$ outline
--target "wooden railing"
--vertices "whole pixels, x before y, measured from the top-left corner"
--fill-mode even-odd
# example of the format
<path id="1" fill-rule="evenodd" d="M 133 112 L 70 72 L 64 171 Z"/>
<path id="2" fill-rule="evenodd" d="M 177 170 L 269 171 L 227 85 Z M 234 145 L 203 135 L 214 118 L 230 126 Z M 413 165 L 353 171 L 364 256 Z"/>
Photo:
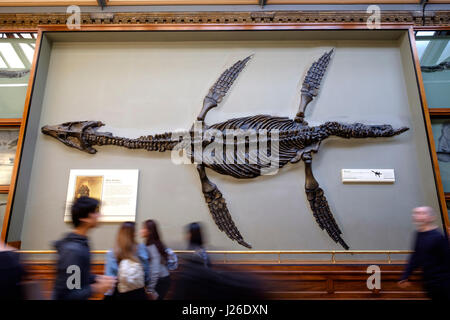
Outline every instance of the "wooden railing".
<path id="1" fill-rule="evenodd" d="M 249 255 L 276 255 L 278 259 L 272 261 L 280 264 L 283 263 L 282 256 L 291 255 L 330 255 L 330 260 L 321 260 L 320 263 L 330 263 L 334 264 L 337 263 L 336 256 L 341 255 L 384 255 L 386 256 L 384 262 L 391 264 L 392 262 L 392 255 L 406 255 L 412 253 L 412 251 L 406 250 L 327 250 L 250 250 L 246 251 L 212 250 L 207 250 L 207 253 L 212 256 L 223 255 L 222 263 L 236 262 L 232 260 L 228 260 L 229 255 L 240 255 L 244 256 Z M 19 250 L 20 253 L 25 254 L 39 255 L 44 254 L 57 254 L 56 250 Z M 195 252 L 191 250 L 174 250 L 175 253 L 180 254 L 187 254 Z M 106 254 L 108 250 L 92 250 L 91 254 Z"/>

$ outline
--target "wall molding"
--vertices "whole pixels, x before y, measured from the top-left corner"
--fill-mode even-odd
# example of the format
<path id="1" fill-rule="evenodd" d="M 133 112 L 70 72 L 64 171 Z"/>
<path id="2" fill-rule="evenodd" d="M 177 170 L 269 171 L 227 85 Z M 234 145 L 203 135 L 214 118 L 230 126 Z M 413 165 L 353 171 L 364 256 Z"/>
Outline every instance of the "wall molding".
<path id="1" fill-rule="evenodd" d="M 120 24 L 124 25 L 135 24 L 206 24 L 210 23 L 231 24 L 276 23 L 321 23 L 352 24 L 365 22 L 370 15 L 364 11 L 255 11 L 251 12 L 138 12 L 130 13 L 126 12 L 118 13 L 86 13 L 81 15 L 82 24 Z M 422 26 L 450 26 L 450 11 L 437 11 L 425 12 L 425 20 L 421 11 L 382 11 L 381 18 L 382 23 Z M 62 13 L 0 13 L 0 26 L 10 29 L 34 28 L 40 25 L 64 25 L 70 14 Z"/>

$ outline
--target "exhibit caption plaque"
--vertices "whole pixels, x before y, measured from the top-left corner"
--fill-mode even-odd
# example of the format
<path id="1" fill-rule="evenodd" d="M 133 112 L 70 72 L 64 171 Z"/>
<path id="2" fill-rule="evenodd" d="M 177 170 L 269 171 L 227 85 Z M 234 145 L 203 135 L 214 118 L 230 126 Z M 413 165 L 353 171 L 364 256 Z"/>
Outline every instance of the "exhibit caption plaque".
<path id="1" fill-rule="evenodd" d="M 372 183 L 395 183 L 395 176 L 394 169 L 341 169 L 342 182 L 345 183 L 351 182 L 358 183 L 363 183 L 367 182 Z"/>
<path id="2" fill-rule="evenodd" d="M 74 200 L 84 196 L 92 197 L 101 201 L 100 211 L 101 215 L 99 221 L 104 222 L 112 222 L 135 221 L 137 196 L 138 176 L 139 170 L 102 170 L 96 169 L 94 170 L 70 170 L 69 182 L 64 219 L 65 222 L 71 222 L 70 208 Z"/>

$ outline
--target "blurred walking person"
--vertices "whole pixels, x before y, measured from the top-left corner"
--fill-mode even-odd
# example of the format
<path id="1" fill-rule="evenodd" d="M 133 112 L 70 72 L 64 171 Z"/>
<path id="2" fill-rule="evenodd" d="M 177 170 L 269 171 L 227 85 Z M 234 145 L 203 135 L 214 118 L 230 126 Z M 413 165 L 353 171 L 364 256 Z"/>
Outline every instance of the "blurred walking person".
<path id="1" fill-rule="evenodd" d="M 144 222 L 141 229 L 141 236 L 144 240 L 149 255 L 150 267 L 150 281 L 147 287 L 147 291 L 153 300 L 163 300 L 169 290 L 171 281 L 170 280 L 170 274 L 167 267 L 168 255 L 166 249 L 166 247 L 161 240 L 156 222 L 150 219 Z"/>
<path id="2" fill-rule="evenodd" d="M 19 252 L 15 252 L 15 248 L 9 247 L 0 240 L 0 300 L 20 300 L 25 298 L 25 294 L 24 289 L 22 282 L 25 272 L 20 260 Z"/>
<path id="3" fill-rule="evenodd" d="M 450 247 L 449 243 L 445 237 L 438 229 L 434 222 L 436 217 L 431 207 L 418 207 L 413 210 L 412 218 L 417 230 L 415 238 L 414 253 L 410 256 L 409 261 L 401 280 L 398 285 L 402 288 L 407 288 L 410 284 L 408 279 L 412 272 L 417 268 L 422 268 L 423 272 L 424 287 L 429 297 L 434 301 L 450 301 Z"/>
<path id="4" fill-rule="evenodd" d="M 209 267 L 211 266 L 211 263 L 207 253 L 204 247 L 204 239 L 202 233 L 202 229 L 200 223 L 194 222 L 187 225 L 186 230 L 186 235 L 188 242 L 188 246 L 187 250 L 194 250 L 196 255 L 200 257 L 203 262 L 204 266 Z"/>
<path id="5" fill-rule="evenodd" d="M 149 280 L 149 257 L 146 248 L 144 244 L 138 244 L 135 239 L 135 222 L 124 222 L 121 226 L 118 232 L 115 246 L 113 250 L 108 251 L 106 258 L 105 274 L 108 276 L 117 277 L 117 285 L 113 290 L 105 295 L 105 299 L 132 300 L 147 300 L 148 298 L 144 287 Z"/>
<path id="6" fill-rule="evenodd" d="M 73 204 L 71 209 L 72 223 L 74 227 L 73 231 L 69 233 L 62 239 L 53 243 L 58 252 L 57 271 L 52 299 L 61 300 L 86 300 L 94 294 L 103 294 L 109 290 L 114 286 L 116 280 L 112 277 L 102 275 L 98 276 L 91 274 L 91 267 L 90 250 L 87 235 L 89 231 L 97 226 L 99 215 L 99 201 L 95 199 L 87 197 L 79 197 Z"/>

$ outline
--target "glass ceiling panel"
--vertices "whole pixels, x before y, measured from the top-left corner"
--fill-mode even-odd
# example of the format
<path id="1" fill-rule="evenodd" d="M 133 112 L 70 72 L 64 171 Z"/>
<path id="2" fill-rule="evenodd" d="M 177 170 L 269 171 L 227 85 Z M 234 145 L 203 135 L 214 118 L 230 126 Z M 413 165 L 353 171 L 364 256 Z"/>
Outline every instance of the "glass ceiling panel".
<path id="1" fill-rule="evenodd" d="M 416 43 L 422 72 L 423 82 L 425 89 L 427 102 L 429 108 L 450 108 L 450 34 L 446 31 L 420 31 L 416 33 Z"/>
<path id="2" fill-rule="evenodd" d="M 36 34 L 28 33 L 0 33 L 0 118 L 21 118 L 23 113 L 29 77 L 30 70 L 33 58 L 35 48 Z"/>

